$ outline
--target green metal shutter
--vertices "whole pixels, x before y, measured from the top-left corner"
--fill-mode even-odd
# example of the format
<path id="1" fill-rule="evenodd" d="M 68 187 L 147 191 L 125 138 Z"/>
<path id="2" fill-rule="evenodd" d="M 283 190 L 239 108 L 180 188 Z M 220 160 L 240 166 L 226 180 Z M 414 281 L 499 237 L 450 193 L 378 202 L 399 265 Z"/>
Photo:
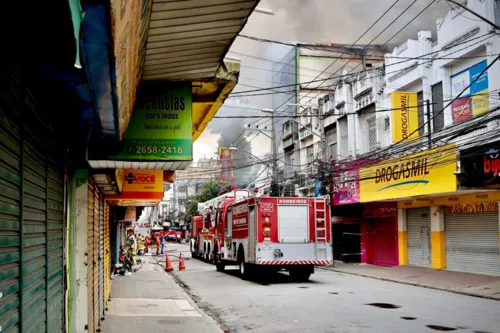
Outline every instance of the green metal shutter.
<path id="1" fill-rule="evenodd" d="M 47 174 L 48 194 L 47 200 L 48 208 L 48 242 L 47 246 L 48 254 L 48 291 L 47 295 L 48 303 L 48 332 L 61 332 L 65 330 L 64 319 L 65 321 L 64 272 L 64 236 L 65 230 L 64 226 L 65 188 L 64 170 L 60 167 L 64 162 L 61 154 L 57 154 L 54 146 L 50 144 Z"/>
<path id="2" fill-rule="evenodd" d="M 20 301 L 20 247 L 21 235 L 20 231 L 21 209 L 20 195 L 21 191 L 21 148 L 21 140 L 20 127 L 4 114 L 4 109 L 0 106 L 0 156 L 3 156 L 0 160 L 0 239 L 0 289 L 2 293 L 0 300 L 0 322 L 4 332 L 19 332 L 20 307 Z M 10 96 L 6 96 L 2 88 L 0 92 L 0 105 L 3 105 Z M 1 76 L 0 80 L 5 78 Z"/>
<path id="3" fill-rule="evenodd" d="M 7 62 L 1 62 L 0 73 L 0 157 L 0 236 L 0 326 L 2 332 L 64 332 L 64 326 L 64 247 L 64 150 L 58 147 L 52 128 L 43 122 L 43 116 L 37 111 L 37 104 L 26 88 L 21 85 L 16 73 L 16 66 Z"/>

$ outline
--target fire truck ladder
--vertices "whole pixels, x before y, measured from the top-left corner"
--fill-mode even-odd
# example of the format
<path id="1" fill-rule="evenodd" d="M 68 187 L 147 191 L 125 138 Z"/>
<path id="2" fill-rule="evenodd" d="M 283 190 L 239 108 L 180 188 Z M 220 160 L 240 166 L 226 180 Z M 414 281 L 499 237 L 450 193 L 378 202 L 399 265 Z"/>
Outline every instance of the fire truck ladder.
<path id="1" fill-rule="evenodd" d="M 327 245 L 326 214 L 326 206 L 327 202 L 325 198 L 314 198 L 314 210 L 315 226 L 316 248 L 317 256 L 317 260 L 327 260 Z"/>

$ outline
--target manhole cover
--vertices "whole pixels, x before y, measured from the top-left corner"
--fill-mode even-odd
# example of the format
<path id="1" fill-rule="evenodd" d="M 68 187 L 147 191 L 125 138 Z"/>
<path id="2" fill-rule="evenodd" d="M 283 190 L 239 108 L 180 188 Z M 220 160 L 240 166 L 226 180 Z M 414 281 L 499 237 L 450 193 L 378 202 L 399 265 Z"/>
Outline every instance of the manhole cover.
<path id="1" fill-rule="evenodd" d="M 438 325 L 427 325 L 425 326 L 433 330 L 440 331 L 453 331 L 458 329 L 453 327 L 449 327 Z"/>
<path id="2" fill-rule="evenodd" d="M 402 307 L 397 305 L 388 303 L 369 303 L 365 305 L 367 305 L 381 308 L 386 309 L 396 309 Z"/>

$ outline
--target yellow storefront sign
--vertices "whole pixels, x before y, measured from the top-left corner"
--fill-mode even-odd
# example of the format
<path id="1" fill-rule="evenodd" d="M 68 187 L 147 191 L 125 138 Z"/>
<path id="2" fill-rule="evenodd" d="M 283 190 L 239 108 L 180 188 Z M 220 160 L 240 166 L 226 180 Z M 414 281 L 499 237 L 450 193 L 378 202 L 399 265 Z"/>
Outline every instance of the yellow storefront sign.
<path id="1" fill-rule="evenodd" d="M 419 135 L 418 130 L 419 126 L 418 121 L 418 101 L 416 92 L 394 92 L 391 94 L 392 122 L 392 137 L 394 143 L 404 140 L 410 140 L 418 138 Z"/>
<path id="2" fill-rule="evenodd" d="M 385 161 L 381 163 L 368 167 L 360 168 L 360 202 L 368 202 L 384 200 L 391 200 L 408 197 L 442 193 L 453 192 L 457 190 L 456 176 L 455 176 L 457 156 L 455 144 L 451 144 L 437 148 Z"/>
<path id="3" fill-rule="evenodd" d="M 398 208 L 404 209 L 411 208 L 438 206 L 454 207 L 458 208 L 464 205 L 469 205 L 477 207 L 473 209 L 479 210 L 476 205 L 484 203 L 495 202 L 500 202 L 500 191 L 489 191 L 487 192 L 483 192 L 468 194 L 459 194 L 451 196 L 438 197 L 426 198 L 416 198 L 407 200 L 399 201 L 398 204 Z"/>

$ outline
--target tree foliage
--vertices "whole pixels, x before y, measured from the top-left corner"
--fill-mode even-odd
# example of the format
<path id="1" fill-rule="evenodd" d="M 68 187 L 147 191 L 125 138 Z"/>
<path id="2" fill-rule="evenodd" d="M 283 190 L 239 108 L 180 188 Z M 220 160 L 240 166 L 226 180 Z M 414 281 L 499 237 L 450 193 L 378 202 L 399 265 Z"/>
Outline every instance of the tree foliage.
<path id="1" fill-rule="evenodd" d="M 209 181 L 204 183 L 203 182 L 201 190 L 198 194 L 197 192 L 196 200 L 199 202 L 204 202 L 214 198 L 217 197 L 220 189 L 219 183 L 213 180 Z"/>
<path id="2" fill-rule="evenodd" d="M 195 199 L 190 201 L 187 205 L 186 210 L 187 214 L 194 216 L 198 215 L 198 203 L 207 201 L 216 197 L 217 197 L 220 189 L 218 182 L 211 180 L 210 181 L 203 183 L 200 192 L 197 194 Z"/>

